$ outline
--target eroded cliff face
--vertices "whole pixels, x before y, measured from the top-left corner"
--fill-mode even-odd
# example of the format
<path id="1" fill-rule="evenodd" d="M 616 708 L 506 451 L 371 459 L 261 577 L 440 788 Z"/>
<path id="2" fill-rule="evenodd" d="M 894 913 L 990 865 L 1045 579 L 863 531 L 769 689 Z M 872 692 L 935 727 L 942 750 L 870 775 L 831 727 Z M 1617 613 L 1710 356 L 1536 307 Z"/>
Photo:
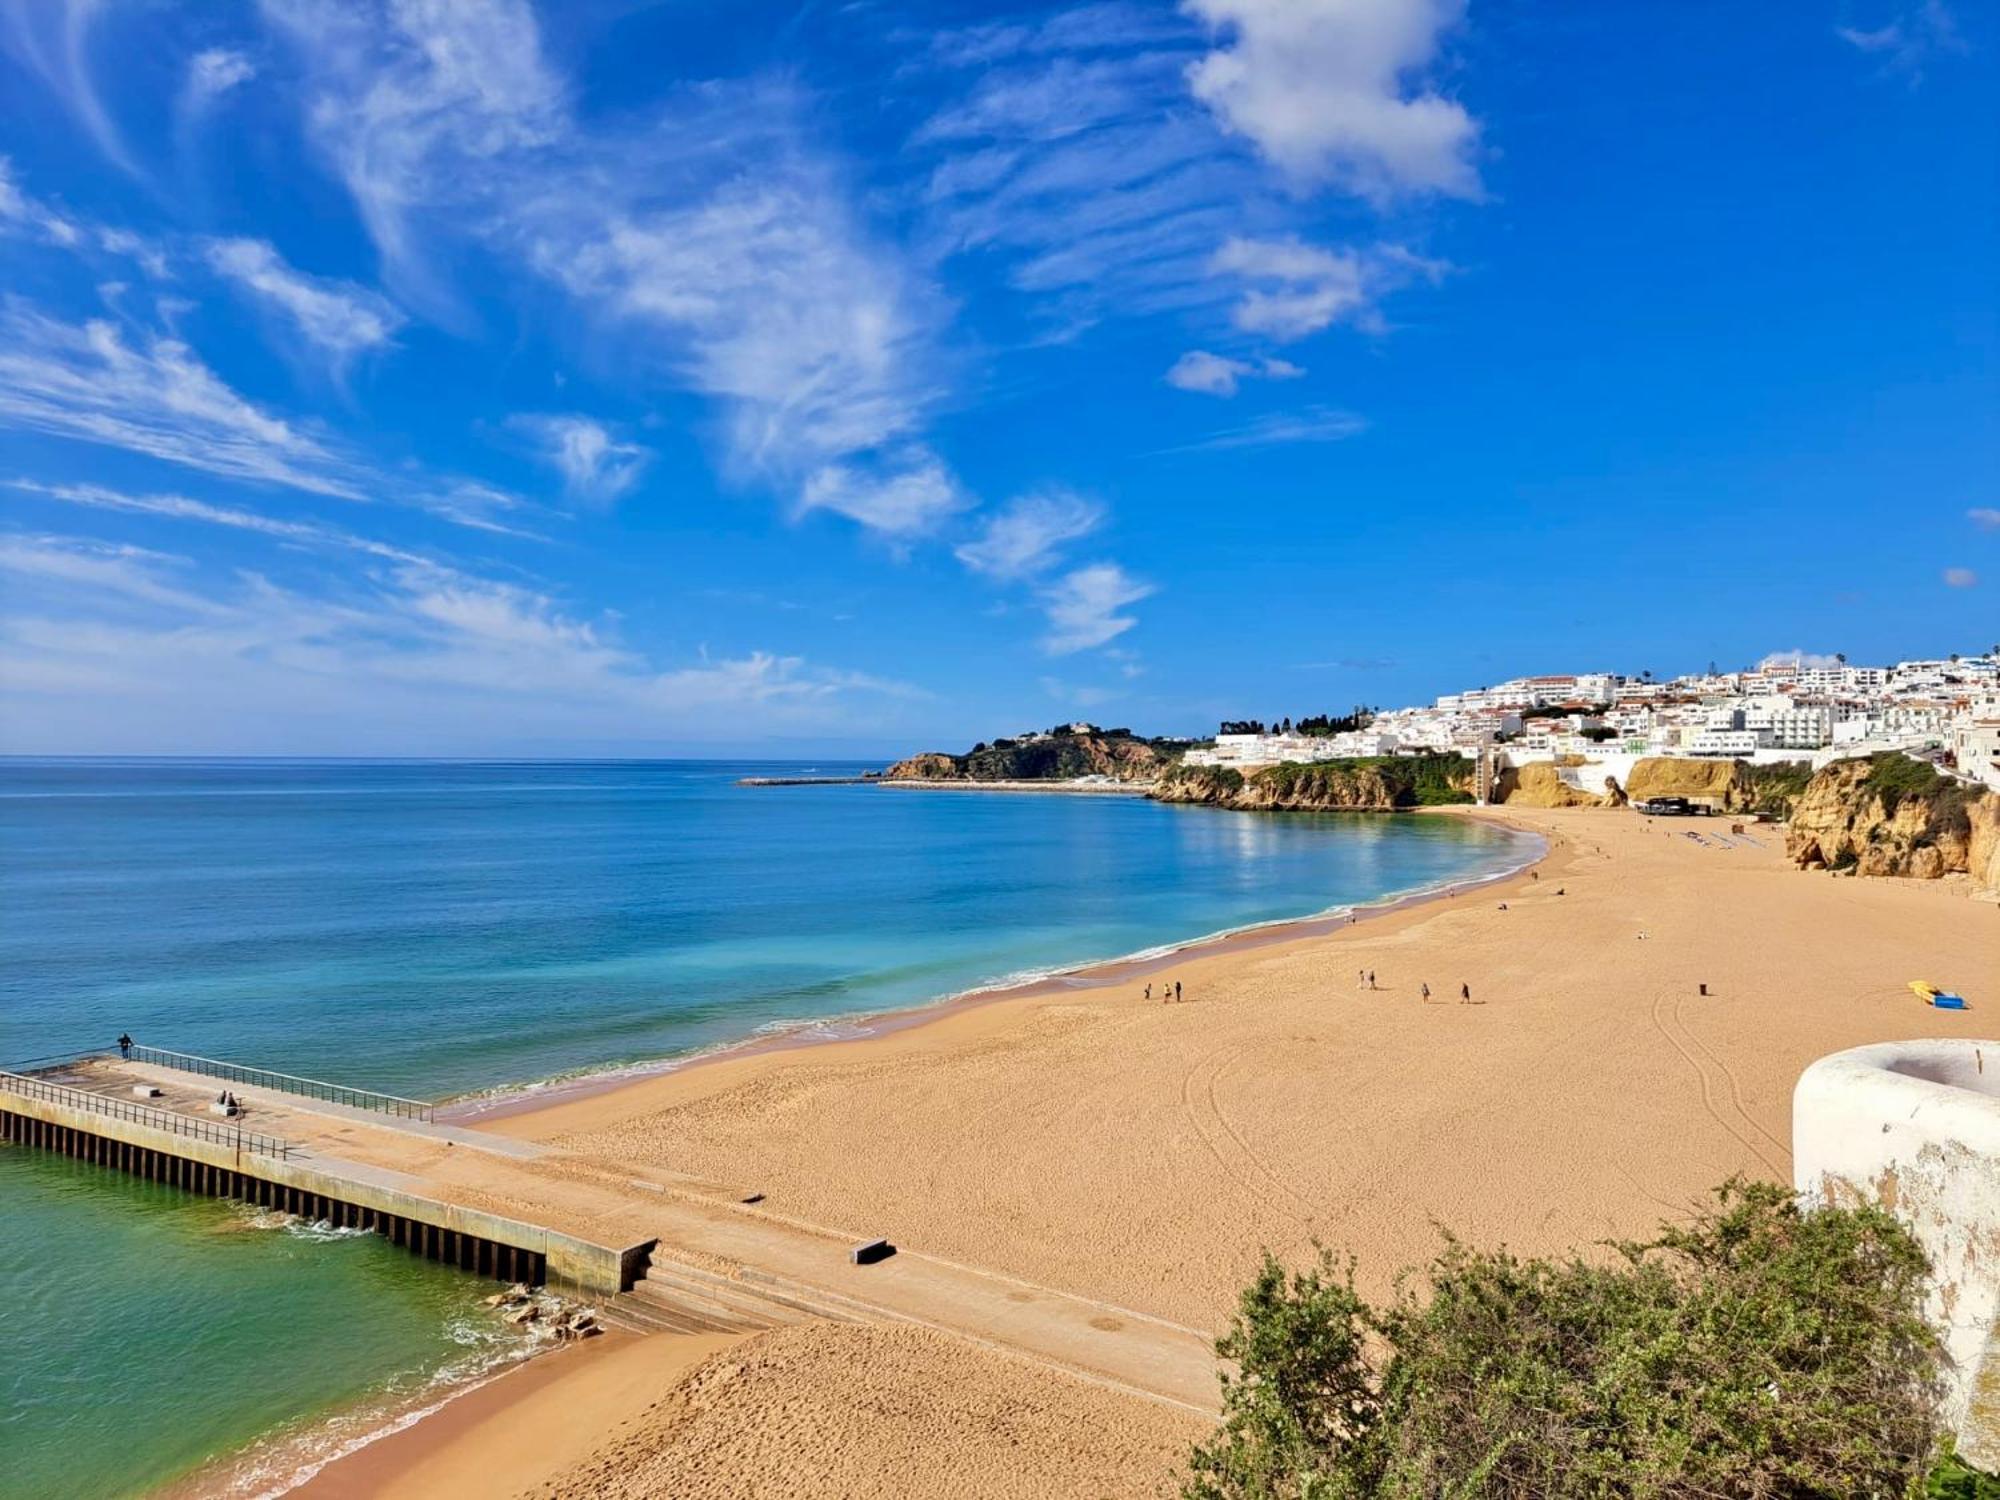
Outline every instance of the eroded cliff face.
<path id="1" fill-rule="evenodd" d="M 1967 874 L 1982 888 L 2000 887 L 2000 798 L 1891 755 L 1832 762 L 1816 774 L 1795 803 L 1787 836 L 1787 854 L 1802 868 L 1852 869 L 1857 874 L 1936 878 L 1950 874 Z"/>
<path id="2" fill-rule="evenodd" d="M 1633 800 L 1672 796 L 1714 800 L 1724 811 L 1751 811 L 1756 801 L 1756 790 L 1743 763 L 1737 761 L 1687 758 L 1653 757 L 1635 762 L 1624 791 Z"/>
<path id="3" fill-rule="evenodd" d="M 1357 810 L 1381 811 L 1471 801 L 1472 763 L 1454 755 L 1433 757 L 1383 758 L 1271 766 L 1246 774 L 1224 767 L 1177 767 L 1161 777 L 1149 794 L 1154 800 L 1266 811 Z"/>
<path id="4" fill-rule="evenodd" d="M 984 781 L 1073 779 L 1086 776 L 1108 776 L 1125 781 L 1152 781 L 1173 761 L 1147 740 L 1120 735 L 1066 734 L 1029 741 L 1003 741 L 960 755 L 931 752 L 911 757 L 889 767 L 883 774 L 887 780 L 957 780 Z"/>
<path id="5" fill-rule="evenodd" d="M 1604 792 L 1596 794 L 1571 785 L 1563 779 L 1558 766 L 1548 762 L 1532 762 L 1502 771 L 1495 790 L 1495 800 L 1503 804 L 1529 808 L 1557 808 L 1623 806 L 1625 797 L 1613 777 L 1603 776 Z"/>

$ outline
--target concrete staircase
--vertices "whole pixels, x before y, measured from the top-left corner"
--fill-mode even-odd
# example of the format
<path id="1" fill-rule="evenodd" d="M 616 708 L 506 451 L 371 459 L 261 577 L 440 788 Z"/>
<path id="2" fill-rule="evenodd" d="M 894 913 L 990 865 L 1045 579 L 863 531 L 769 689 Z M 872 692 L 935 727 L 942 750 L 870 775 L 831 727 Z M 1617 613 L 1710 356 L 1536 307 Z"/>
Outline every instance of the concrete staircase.
<path id="1" fill-rule="evenodd" d="M 607 1300 L 602 1309 L 606 1320 L 649 1331 L 680 1332 L 745 1332 L 811 1320 L 847 1322 L 903 1320 L 893 1312 L 781 1276 L 742 1266 L 733 1276 L 663 1256 L 656 1247 L 645 1273 L 629 1291 Z"/>

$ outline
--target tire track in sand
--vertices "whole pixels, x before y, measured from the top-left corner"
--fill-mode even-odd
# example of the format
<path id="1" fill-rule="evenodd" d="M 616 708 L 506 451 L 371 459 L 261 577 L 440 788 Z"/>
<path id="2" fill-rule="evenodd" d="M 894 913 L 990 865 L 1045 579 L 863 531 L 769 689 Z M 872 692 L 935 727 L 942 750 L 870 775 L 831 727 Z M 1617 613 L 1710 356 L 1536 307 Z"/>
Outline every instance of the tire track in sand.
<path id="1" fill-rule="evenodd" d="M 1704 1110 L 1717 1125 L 1781 1179 L 1789 1181 L 1789 1172 L 1781 1170 L 1759 1145 L 1730 1123 L 1716 1104 L 1711 1078 L 1694 1053 L 1675 1036 L 1662 1018 L 1661 1011 L 1667 996 L 1655 994 L 1649 1012 L 1653 1026 L 1681 1056 L 1695 1073 Z"/>
<path id="2" fill-rule="evenodd" d="M 1727 1083 L 1733 1105 L 1736 1111 L 1757 1133 L 1761 1135 L 1790 1162 L 1792 1155 L 1789 1145 L 1764 1126 L 1747 1108 L 1743 1099 L 1738 1076 L 1725 1060 L 1698 1035 L 1687 1022 L 1683 1013 L 1684 997 L 1675 997 L 1672 1008 L 1673 1019 L 1690 1042 L 1712 1061 Z"/>
<path id="3" fill-rule="evenodd" d="M 1181 1101 L 1183 1110 L 1203 1145 L 1229 1179 L 1253 1202 L 1270 1202 L 1272 1195 L 1269 1187 L 1260 1187 L 1241 1169 L 1244 1161 L 1287 1198 L 1302 1202 L 1269 1168 L 1228 1124 L 1215 1101 L 1214 1084 L 1219 1073 L 1241 1053 L 1241 1047 L 1219 1055 L 1210 1052 L 1188 1066 L 1181 1081 Z M 1196 1074 L 1206 1066 L 1208 1071 L 1198 1090 L 1213 1117 L 1214 1130 L 1204 1121 L 1197 1095 Z M 1310 1230 L 1312 1220 L 1289 1209 L 1282 1211 Z M 1218 1132 L 1236 1147 L 1234 1154 L 1224 1148 L 1217 1139 Z"/>

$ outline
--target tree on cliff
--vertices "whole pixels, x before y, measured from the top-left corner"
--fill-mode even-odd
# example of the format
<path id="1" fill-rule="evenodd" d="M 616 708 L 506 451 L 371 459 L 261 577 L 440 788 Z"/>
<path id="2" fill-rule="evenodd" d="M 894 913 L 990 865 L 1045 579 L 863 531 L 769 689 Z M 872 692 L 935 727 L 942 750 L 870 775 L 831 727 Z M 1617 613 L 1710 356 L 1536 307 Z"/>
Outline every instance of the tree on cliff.
<path id="1" fill-rule="evenodd" d="M 1918 1496 L 1939 1455 L 1942 1349 L 1922 1313 L 1928 1270 L 1922 1250 L 1893 1216 L 1875 1207 L 1802 1210 L 1792 1192 L 1775 1184 L 1732 1181 L 1694 1222 L 1644 1243 L 1616 1243 L 1611 1264 L 1515 1257 L 1449 1243 L 1428 1271 L 1429 1297 L 1404 1292 L 1388 1307 L 1370 1306 L 1326 1251 L 1315 1268 L 1289 1273 L 1268 1255 L 1217 1350 L 1239 1370 L 1224 1379 L 1225 1421 L 1194 1453 L 1187 1500 L 1444 1500 L 1448 1497 L 1561 1500 Z"/>

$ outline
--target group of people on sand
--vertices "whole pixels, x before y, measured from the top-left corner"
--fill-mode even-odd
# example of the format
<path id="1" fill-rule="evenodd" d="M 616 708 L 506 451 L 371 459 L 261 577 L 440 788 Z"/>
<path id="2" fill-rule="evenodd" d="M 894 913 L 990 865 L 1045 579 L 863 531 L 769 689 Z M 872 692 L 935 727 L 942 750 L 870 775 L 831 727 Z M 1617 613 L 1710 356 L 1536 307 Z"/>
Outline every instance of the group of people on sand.
<path id="1" fill-rule="evenodd" d="M 1357 971 L 1359 978 L 1359 988 L 1366 991 L 1378 991 L 1379 987 L 1377 983 L 1375 971 L 1363 968 Z M 1466 1004 L 1479 1003 L 1472 1000 L 1468 981 L 1461 984 L 1460 1003 Z M 1419 985 L 1422 1003 L 1430 1003 L 1432 999 L 1432 991 L 1427 981 Z"/>
<path id="2" fill-rule="evenodd" d="M 1163 981 L 1160 986 L 1162 1003 L 1176 1003 L 1182 1001 L 1182 986 L 1180 981 Z M 1144 996 L 1149 1003 L 1153 998 L 1154 986 L 1149 982 L 1145 987 Z"/>

